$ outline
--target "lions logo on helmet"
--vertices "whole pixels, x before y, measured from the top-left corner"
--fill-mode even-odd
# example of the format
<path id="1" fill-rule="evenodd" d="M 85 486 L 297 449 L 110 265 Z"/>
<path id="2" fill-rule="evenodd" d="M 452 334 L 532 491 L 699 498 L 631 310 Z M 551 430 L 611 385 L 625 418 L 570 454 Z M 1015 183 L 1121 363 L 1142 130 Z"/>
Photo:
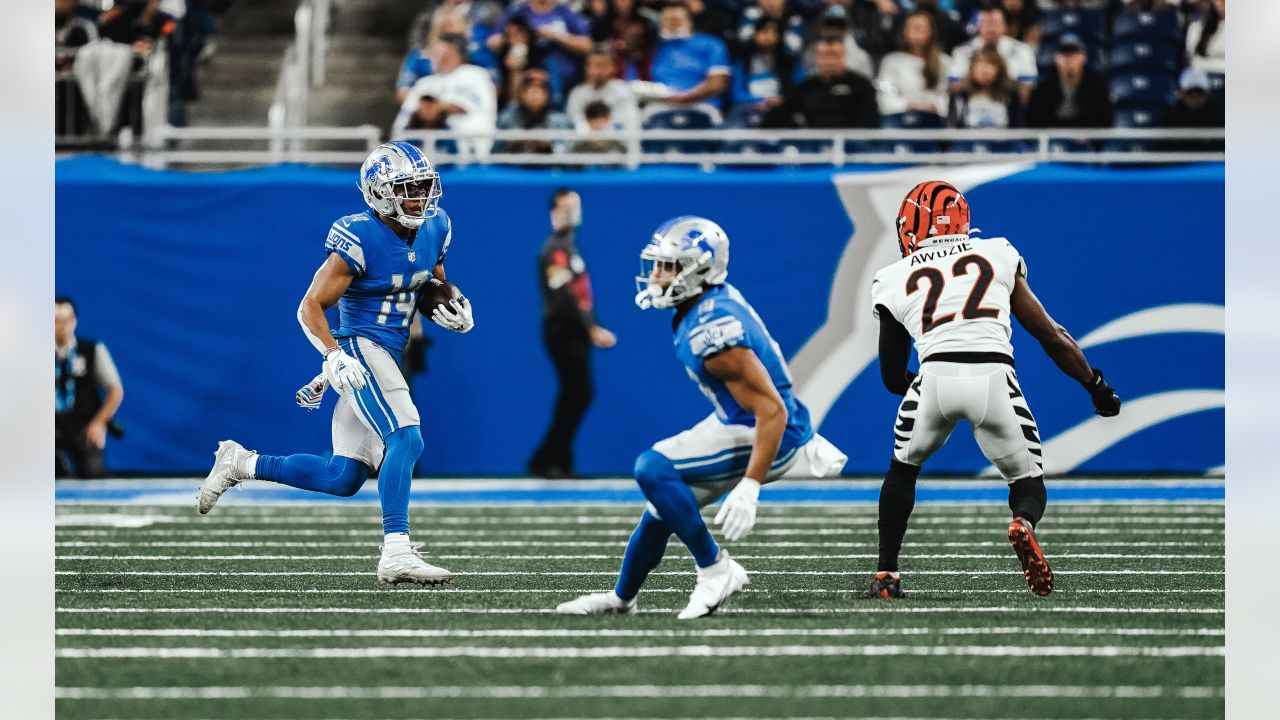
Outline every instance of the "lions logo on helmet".
<path id="1" fill-rule="evenodd" d="M 426 155 L 415 145 L 402 141 L 394 141 L 376 147 L 363 164 L 360 173 L 361 181 L 359 186 L 367 204 L 381 216 L 392 218 L 405 227 L 415 229 L 421 226 L 425 220 L 435 216 L 442 193 L 439 175 Z M 403 204 L 407 201 L 421 201 L 421 209 L 416 212 L 408 212 Z"/>
<path id="2" fill-rule="evenodd" d="M 641 254 L 641 274 L 636 277 L 637 293 L 635 300 L 640 309 L 671 308 L 702 291 L 707 286 L 723 284 L 727 278 L 727 266 L 729 258 L 729 240 L 724 230 L 712 220 L 694 216 L 681 216 L 667 221 L 657 229 Z"/>

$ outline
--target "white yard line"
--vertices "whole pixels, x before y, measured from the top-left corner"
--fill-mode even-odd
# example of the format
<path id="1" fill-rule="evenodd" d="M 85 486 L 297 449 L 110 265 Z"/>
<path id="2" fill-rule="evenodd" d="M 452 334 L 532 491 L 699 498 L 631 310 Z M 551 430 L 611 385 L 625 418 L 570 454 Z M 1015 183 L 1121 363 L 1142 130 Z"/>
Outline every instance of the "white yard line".
<path id="1" fill-rule="evenodd" d="M 836 608 L 731 608 L 725 611 L 732 614 L 821 615 L 879 613 L 934 614 L 1048 613 L 1151 615 L 1225 615 L 1223 608 L 1132 608 L 1046 605 L 1037 607 L 982 606 L 928 607 L 905 607 L 881 602 Z M 554 608 L 424 607 L 373 608 L 361 607 L 272 607 L 219 605 L 215 607 L 177 607 L 149 608 L 108 606 L 84 608 L 58 607 L 55 612 L 70 614 L 180 614 L 203 615 L 231 613 L 236 614 L 369 614 L 480 614 L 520 615 L 539 614 L 554 614 Z M 673 614 L 684 608 L 647 608 L 636 611 L 642 614 Z M 561 591 L 568 595 L 574 591 Z"/>
<path id="2" fill-rule="evenodd" d="M 227 561 L 231 562 L 289 560 L 366 560 L 377 556 L 376 552 L 362 554 L 328 555 L 225 555 L 192 554 L 186 555 L 60 555 L 55 558 L 61 561 L 106 561 L 110 560 L 149 561 Z M 451 559 L 529 561 L 569 561 L 596 560 L 619 561 L 619 555 L 537 555 L 431 554 L 438 559 Z M 1152 554 L 1130 553 L 1054 553 L 1048 554 L 1051 559 L 1112 559 L 1135 560 L 1169 559 L 1186 560 L 1198 559 L 1223 560 L 1223 554 Z M 877 555 L 873 553 L 855 554 L 771 555 L 735 555 L 735 560 L 748 561 L 874 559 Z M 1012 554 L 1007 553 L 969 554 L 904 553 L 914 560 L 959 559 L 993 560 L 1006 561 Z M 688 559 L 685 552 L 674 552 L 666 557 L 670 559 Z"/>
<path id="3" fill-rule="evenodd" d="M 479 525 L 492 525 L 507 528 L 531 525 L 635 525 L 638 515 L 624 516 L 523 517 L 435 518 L 410 518 L 421 524 L 432 526 L 463 526 L 462 530 L 449 530 L 455 533 L 465 533 L 467 528 Z M 1181 517 L 1160 517 L 1134 518 L 1126 513 L 1105 516 L 1053 517 L 1052 527 L 1082 524 L 1093 526 L 1125 519 L 1125 528 L 1140 528 L 1150 525 L 1223 525 L 1225 520 L 1222 514 Z M 337 515 L 261 516 L 244 514 L 217 517 L 216 521 L 219 528 L 242 525 L 350 525 L 372 522 L 372 516 L 350 517 Z M 203 521 L 189 516 L 134 516 L 126 514 L 93 514 L 59 513 L 55 520 L 58 526 L 119 524 L 121 528 L 130 528 L 130 518 L 135 524 L 166 524 L 185 525 Z M 829 526 L 863 525 L 874 526 L 878 520 L 873 512 L 837 520 L 827 517 L 761 517 L 756 526 L 802 526 L 798 531 L 808 532 L 811 526 L 819 526 L 828 531 L 840 529 Z M 963 517 L 946 515 L 935 517 L 912 515 L 912 526 L 989 526 L 1002 520 L 1007 522 L 1007 517 Z M 555 531 L 536 530 L 507 530 L 513 532 L 540 534 Z M 493 530 L 478 530 L 474 532 L 498 532 Z"/>
<path id="4" fill-rule="evenodd" d="M 331 575 L 363 575 L 368 573 L 358 572 L 332 572 L 327 570 L 311 572 L 284 571 L 121 571 L 55 571 L 60 575 L 140 575 L 159 576 L 218 575 L 279 576 L 307 577 L 314 574 Z M 616 570 L 573 571 L 513 570 L 457 572 L 455 576 L 484 577 L 527 576 L 600 577 L 616 577 Z M 1144 576 L 1191 575 L 1219 576 L 1225 574 L 1225 570 L 1170 570 L 1109 569 L 1105 570 L 1055 570 L 1054 575 L 1140 575 Z M 850 574 L 848 569 L 828 570 L 748 570 L 749 575 L 808 576 L 846 576 Z M 950 575 L 959 576 L 1002 576 L 1014 573 L 1014 569 L 988 570 L 938 570 L 928 569 L 917 571 L 920 576 Z M 653 571 L 650 576 L 692 576 L 693 572 L 686 570 Z M 277 558 L 291 560 L 306 560 L 306 556 Z M 370 559 L 365 556 L 355 556 L 355 559 Z M 132 559 L 146 559 L 141 556 Z"/>
<path id="5" fill-rule="evenodd" d="M 249 529 L 218 527 L 151 528 L 126 531 L 129 537 L 189 537 L 206 538 L 213 534 L 253 537 L 273 536 L 296 537 L 378 537 L 381 529 L 351 530 L 282 529 Z M 476 541 L 451 540 L 455 537 L 475 535 L 485 537 L 510 535 L 539 538 L 536 544 L 586 546 L 594 544 L 589 542 L 545 541 L 540 538 L 573 537 L 598 537 L 605 540 L 625 539 L 628 534 L 625 530 L 607 531 L 487 531 L 465 532 L 423 530 L 415 529 L 412 534 L 421 540 L 424 535 L 435 543 L 456 546 L 473 545 Z M 1068 529 L 1056 526 L 1039 531 L 1042 540 L 1052 541 L 1063 536 L 1113 535 L 1132 532 L 1132 528 L 1097 527 Z M 769 530 L 753 532 L 752 539 L 764 536 L 856 536 L 863 537 L 874 536 L 874 529 L 870 527 L 860 530 L 819 531 L 809 530 L 783 531 Z M 925 535 L 988 536 L 1000 534 L 1004 528 L 991 525 L 984 528 L 912 528 L 911 536 Z M 1194 535 L 1224 537 L 1224 528 L 1145 529 L 1139 533 L 1144 536 L 1177 536 Z M 121 531 L 67 529 L 58 531 L 59 537 L 121 537 Z M 522 546 L 534 544 L 527 540 L 513 541 L 495 541 Z M 842 543 L 827 541 L 816 545 L 838 545 Z M 777 544 L 756 541 L 756 545 Z"/>
<path id="6" fill-rule="evenodd" d="M 781 645 L 759 646 L 715 645 L 569 647 L 496 647 L 474 646 L 424 647 L 246 648 L 172 647 L 64 648 L 55 650 L 55 657 L 66 659 L 334 659 L 432 658 L 527 659 L 583 659 L 707 657 L 875 657 L 898 656 L 934 657 L 1036 657 L 1151 658 L 1225 657 L 1225 648 L 1221 646 L 1050 646 L 1034 645 L 964 646 L 858 645 Z"/>
<path id="7" fill-rule="evenodd" d="M 1009 627 L 963 627 L 941 628 L 917 627 L 895 628 L 841 628 L 768 628 L 746 629 L 720 628 L 685 630 L 636 630 L 601 628 L 575 629 L 499 629 L 469 630 L 438 628 L 264 630 L 178 628 L 156 629 L 100 628 L 58 628 L 55 634 L 62 637 L 174 637 L 217 638 L 401 638 L 420 639 L 443 638 L 664 638 L 809 637 L 917 636 L 924 635 L 949 636 L 1018 636 L 1030 634 L 1044 635 L 1142 637 L 1225 637 L 1225 630 L 1220 628 L 1171 629 L 1163 628 Z"/>
<path id="8" fill-rule="evenodd" d="M 1020 685 L 1011 683 L 1006 685 L 683 685 L 500 686 L 494 685 L 458 686 L 425 685 L 406 687 L 348 687 L 338 686 L 292 687 L 286 686 L 138 687 L 118 688 L 56 687 L 55 698 L 65 700 L 134 700 L 239 699 L 262 698 L 312 700 L 359 699 L 557 699 L 608 698 L 648 699 L 679 698 L 888 698 L 901 699 L 924 698 L 1087 698 L 1148 699 L 1164 697 L 1189 698 L 1222 698 L 1222 687 L 1047 685 Z"/>
<path id="9" fill-rule="evenodd" d="M 184 541 L 177 547 L 186 548 L 313 548 L 320 549 L 376 547 L 377 543 L 368 541 Z M 1056 547 L 1087 548 L 1167 548 L 1182 547 L 1189 548 L 1222 547 L 1222 542 L 1181 541 L 1159 542 L 1128 542 L 1062 541 L 1054 543 Z M 175 548 L 175 543 L 168 541 L 61 541 L 55 543 L 55 547 L 74 548 Z M 1008 543 L 1001 541 L 975 541 L 971 542 L 941 542 L 931 543 L 907 542 L 903 547 L 910 549 L 951 547 L 955 548 L 1008 547 Z M 500 559 L 507 558 L 515 559 L 544 557 L 548 559 L 595 558 L 616 558 L 616 555 L 601 556 L 587 555 L 498 555 L 478 554 L 474 555 L 453 555 L 449 557 L 466 557 Z M 841 555 L 772 555 L 755 557 L 785 559 L 813 559 L 843 556 Z M 875 546 L 874 540 L 861 543 L 839 543 L 832 546 L 845 547 Z M 668 551 L 673 555 L 682 554 L 683 550 L 673 547 Z M 1133 553 L 1120 553 L 1119 557 L 1134 557 Z M 864 557 L 859 555 L 846 557 Z M 1181 555 L 1170 557 L 1187 557 Z M 1059 556 L 1065 553 L 1054 553 Z"/>

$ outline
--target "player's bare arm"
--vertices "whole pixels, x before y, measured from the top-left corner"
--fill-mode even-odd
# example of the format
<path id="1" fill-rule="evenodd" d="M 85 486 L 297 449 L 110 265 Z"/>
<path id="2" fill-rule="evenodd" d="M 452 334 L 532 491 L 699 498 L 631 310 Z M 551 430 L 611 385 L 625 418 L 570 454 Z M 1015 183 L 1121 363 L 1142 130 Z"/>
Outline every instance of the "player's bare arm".
<path id="1" fill-rule="evenodd" d="M 324 311 L 334 306 L 351 285 L 354 276 L 349 266 L 335 254 L 331 254 L 316 272 L 310 285 L 300 304 L 298 311 L 298 318 L 313 344 L 319 343 L 318 348 L 322 353 L 338 348 Z"/>
<path id="2" fill-rule="evenodd" d="M 764 484 L 777 453 L 787 422 L 787 410 L 764 366 L 752 350 L 741 347 L 733 347 L 705 359 L 704 366 L 707 371 L 724 381 L 729 391 L 742 408 L 754 415 L 756 422 L 755 441 L 745 475 Z"/>
<path id="3" fill-rule="evenodd" d="M 1121 402 L 1111 386 L 1104 380 L 1101 372 L 1090 365 L 1078 344 L 1066 329 L 1053 320 L 1030 288 L 1025 276 L 1018 274 L 1015 279 L 1015 286 L 1010 298 L 1011 313 L 1026 330 L 1039 342 L 1046 353 L 1064 373 L 1081 383 L 1090 394 L 1099 415 L 1113 416 L 1119 413 Z"/>
<path id="4" fill-rule="evenodd" d="M 446 282 L 447 280 L 445 270 L 444 262 L 442 261 L 435 265 L 432 272 L 434 278 L 442 282 Z"/>

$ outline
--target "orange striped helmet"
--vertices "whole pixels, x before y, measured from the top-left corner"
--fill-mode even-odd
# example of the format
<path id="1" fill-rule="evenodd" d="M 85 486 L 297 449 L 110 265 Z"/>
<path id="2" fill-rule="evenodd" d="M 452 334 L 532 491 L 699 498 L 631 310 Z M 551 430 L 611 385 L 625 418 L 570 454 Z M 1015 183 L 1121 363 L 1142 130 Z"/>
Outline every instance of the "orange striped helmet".
<path id="1" fill-rule="evenodd" d="M 906 257 L 919 248 L 921 240 L 932 236 L 965 235 L 969 233 L 970 213 L 967 201 L 957 188 L 944 181 L 925 181 L 915 186 L 906 196 L 901 206 L 897 220 L 897 230 L 902 256 Z"/>

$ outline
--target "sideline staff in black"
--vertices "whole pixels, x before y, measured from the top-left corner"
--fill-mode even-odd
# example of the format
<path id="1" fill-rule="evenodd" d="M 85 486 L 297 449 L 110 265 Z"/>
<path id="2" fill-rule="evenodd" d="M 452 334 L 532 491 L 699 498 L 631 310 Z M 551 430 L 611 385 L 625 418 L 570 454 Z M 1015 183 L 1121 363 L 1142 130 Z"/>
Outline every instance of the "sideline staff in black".
<path id="1" fill-rule="evenodd" d="M 122 401 L 124 393 L 118 372 L 108 351 L 102 343 L 75 335 L 77 320 L 75 306 L 69 298 L 59 297 L 55 301 L 55 477 L 97 478 L 105 475 L 104 450 L 108 431 L 118 435 L 121 431 L 111 422 Z"/>
<path id="2" fill-rule="evenodd" d="M 559 386 L 551 423 L 541 444 L 527 464 L 533 475 L 549 478 L 574 477 L 573 443 L 578 428 L 592 398 L 591 347 L 610 348 L 617 342 L 614 334 L 598 324 L 593 311 L 593 299 L 588 272 L 575 243 L 575 231 L 582 221 L 581 198 L 569 188 L 560 188 L 551 195 L 550 218 L 553 231 L 544 244 L 539 259 L 539 279 L 543 304 L 543 339 L 558 376 Z"/>

